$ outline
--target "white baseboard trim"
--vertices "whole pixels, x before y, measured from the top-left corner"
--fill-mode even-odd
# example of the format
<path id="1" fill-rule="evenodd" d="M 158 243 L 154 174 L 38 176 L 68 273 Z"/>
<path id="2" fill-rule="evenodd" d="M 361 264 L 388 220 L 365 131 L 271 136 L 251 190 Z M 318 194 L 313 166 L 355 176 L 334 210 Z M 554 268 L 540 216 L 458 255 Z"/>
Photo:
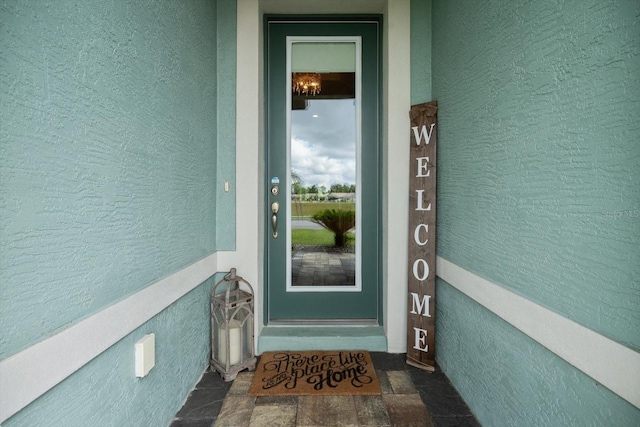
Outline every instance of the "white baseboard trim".
<path id="1" fill-rule="evenodd" d="M 439 277 L 510 324 L 635 406 L 640 408 L 640 354 L 629 348 L 500 286 L 470 272 L 440 257 L 437 257 L 436 270 Z"/>
<path id="2" fill-rule="evenodd" d="M 217 252 L 167 277 L 51 337 L 39 342 L 0 362 L 0 423 L 6 420 L 110 347 L 202 283 L 217 272 Z"/>

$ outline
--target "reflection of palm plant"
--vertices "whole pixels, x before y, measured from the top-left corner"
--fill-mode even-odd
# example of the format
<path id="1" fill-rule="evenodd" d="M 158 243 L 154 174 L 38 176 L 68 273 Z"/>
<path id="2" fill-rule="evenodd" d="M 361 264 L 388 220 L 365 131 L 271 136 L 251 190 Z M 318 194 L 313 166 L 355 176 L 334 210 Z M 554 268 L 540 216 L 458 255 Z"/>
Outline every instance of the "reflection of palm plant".
<path id="1" fill-rule="evenodd" d="M 301 188 L 303 184 L 302 180 L 298 172 L 292 169 L 291 172 L 291 177 L 292 193 L 294 193 L 298 192 L 294 190 Z"/>
<path id="2" fill-rule="evenodd" d="M 314 214 L 311 220 L 334 233 L 334 238 L 335 246 L 342 247 L 346 244 L 346 233 L 355 226 L 355 211 L 338 209 L 329 209 L 318 212 Z"/>
<path id="3" fill-rule="evenodd" d="M 292 208 L 295 208 L 295 216 L 302 216 L 302 209 L 300 205 L 301 195 L 303 189 L 302 184 L 302 180 L 298 172 L 293 169 L 291 171 L 291 195 L 298 195 L 297 197 L 293 197 L 292 204 Z"/>

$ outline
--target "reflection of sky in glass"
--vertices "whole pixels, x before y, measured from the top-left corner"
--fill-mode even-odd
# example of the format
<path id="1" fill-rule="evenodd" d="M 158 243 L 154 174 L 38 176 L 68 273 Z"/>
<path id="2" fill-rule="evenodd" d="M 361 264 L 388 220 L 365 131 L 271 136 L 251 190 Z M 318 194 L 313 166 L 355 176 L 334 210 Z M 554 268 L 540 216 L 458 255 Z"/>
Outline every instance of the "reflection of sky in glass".
<path id="1" fill-rule="evenodd" d="M 353 99 L 323 100 L 309 100 L 308 110 L 295 110 L 291 112 L 292 133 L 291 152 L 291 161 L 292 169 L 298 173 L 304 186 L 317 185 L 324 185 L 327 189 L 333 184 L 356 184 L 356 134 L 355 103 Z"/>

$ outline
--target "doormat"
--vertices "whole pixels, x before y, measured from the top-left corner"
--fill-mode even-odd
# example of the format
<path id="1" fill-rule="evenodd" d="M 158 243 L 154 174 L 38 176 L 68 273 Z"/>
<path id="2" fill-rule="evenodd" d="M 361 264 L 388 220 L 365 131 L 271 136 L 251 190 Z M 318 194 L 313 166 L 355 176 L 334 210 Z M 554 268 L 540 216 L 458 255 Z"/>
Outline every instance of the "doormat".
<path id="1" fill-rule="evenodd" d="M 381 394 L 380 388 L 373 364 L 369 353 L 365 351 L 343 351 L 271 352 L 262 353 L 248 394 L 252 396 L 313 395 L 376 395 Z"/>

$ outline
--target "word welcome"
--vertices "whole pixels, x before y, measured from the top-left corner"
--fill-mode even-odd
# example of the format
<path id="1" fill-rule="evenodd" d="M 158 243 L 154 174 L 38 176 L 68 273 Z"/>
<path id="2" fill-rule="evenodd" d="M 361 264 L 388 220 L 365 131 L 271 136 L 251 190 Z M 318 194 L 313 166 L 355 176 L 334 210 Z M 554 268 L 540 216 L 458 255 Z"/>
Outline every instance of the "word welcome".
<path id="1" fill-rule="evenodd" d="M 429 310 L 429 305 L 430 295 L 422 295 L 422 302 L 420 302 L 420 296 L 414 292 L 410 292 L 412 299 L 412 307 L 411 314 L 420 314 L 426 317 L 431 317 Z M 419 258 L 414 261 L 412 272 L 415 279 L 422 282 L 428 278 L 430 271 L 429 263 L 425 259 Z M 412 127 L 413 135 L 416 145 L 420 145 L 423 140 L 426 145 L 429 144 L 435 127 L 435 123 L 430 125 L 428 132 L 426 124 L 422 126 L 420 132 L 418 132 L 418 126 Z M 428 242 L 429 225 L 420 223 L 415 227 L 413 235 L 415 244 L 419 246 L 425 246 Z M 414 343 L 413 348 L 424 352 L 428 352 L 428 345 L 426 344 L 427 330 L 414 327 Z M 429 157 L 416 157 L 418 173 L 416 175 L 417 178 L 430 178 L 431 174 L 428 168 Z M 425 207 L 424 198 L 424 189 L 416 189 L 417 197 L 416 211 L 431 211 L 432 205 L 430 202 Z M 421 239 L 421 232 L 425 235 Z"/>
<path id="2" fill-rule="evenodd" d="M 435 260 L 435 238 L 432 234 L 435 227 L 435 200 L 436 178 L 435 167 L 436 118 L 437 104 L 433 102 L 412 107 L 410 141 L 411 146 L 410 171 L 409 256 L 409 297 L 407 362 L 417 366 L 428 365 L 433 366 L 435 349 L 433 347 L 434 340 L 435 322 L 432 316 L 433 300 L 435 292 L 435 275 L 433 271 Z"/>

